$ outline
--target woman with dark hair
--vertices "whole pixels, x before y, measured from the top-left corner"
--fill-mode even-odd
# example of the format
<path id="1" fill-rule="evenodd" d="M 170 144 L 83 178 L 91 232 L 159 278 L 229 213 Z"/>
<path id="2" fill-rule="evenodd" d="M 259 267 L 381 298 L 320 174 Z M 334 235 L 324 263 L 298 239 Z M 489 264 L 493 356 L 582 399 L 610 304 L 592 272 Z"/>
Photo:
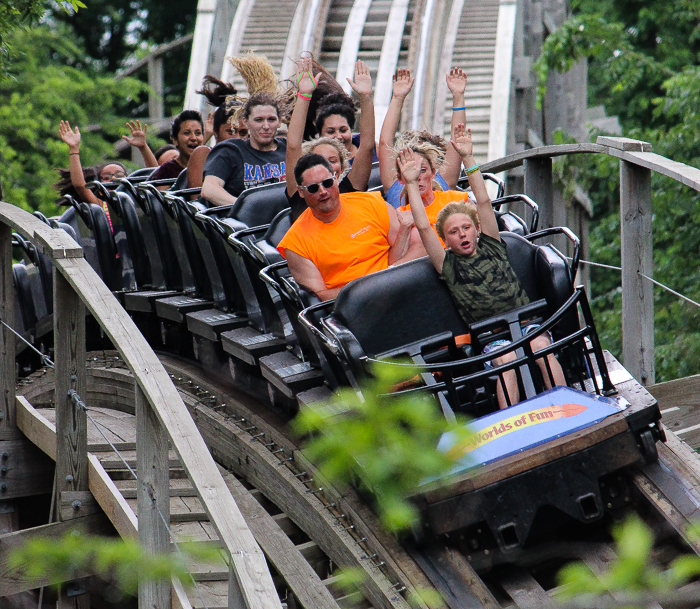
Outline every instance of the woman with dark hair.
<path id="1" fill-rule="evenodd" d="M 361 61 L 356 61 L 354 80 L 349 83 L 361 99 L 362 113 L 360 128 L 365 145 L 359 145 L 356 160 L 348 172 L 348 150 L 339 138 L 324 136 L 314 138 L 306 142 L 302 142 L 303 128 L 306 121 L 308 109 L 315 93 L 321 85 L 323 76 L 321 72 L 314 74 L 312 60 L 306 56 L 300 60 L 296 67 L 298 95 L 289 126 L 287 143 L 286 166 L 293 169 L 303 154 L 312 153 L 320 154 L 330 162 L 341 193 L 366 190 L 371 172 L 375 122 L 373 108 L 372 81 L 367 65 Z M 286 190 L 292 210 L 292 217 L 295 221 L 306 208 L 306 203 L 299 193 L 293 171 L 288 171 L 286 178 L 287 186 Z"/>
<path id="2" fill-rule="evenodd" d="M 236 97 L 238 92 L 233 84 L 224 82 L 211 75 L 206 75 L 203 80 L 202 89 L 196 92 L 206 97 L 210 105 L 217 107 L 213 113 L 209 113 L 205 126 L 205 135 L 211 131 L 217 143 L 233 137 L 243 138 L 247 137 L 247 128 L 243 127 L 238 123 L 233 123 L 231 119 L 237 107 L 243 105 Z M 203 141 L 207 142 L 209 138 L 205 137 Z"/>
<path id="3" fill-rule="evenodd" d="M 319 136 L 335 138 L 343 142 L 348 152 L 350 165 L 352 164 L 361 146 L 361 138 L 359 134 L 353 135 L 352 131 L 355 126 L 355 117 L 357 108 L 353 100 L 345 92 L 332 93 L 319 100 L 319 107 L 316 115 L 315 126 Z M 374 149 L 374 138 L 372 138 L 371 146 L 372 154 L 372 162 L 376 162 L 377 158 Z M 362 97 L 360 111 L 367 112 L 369 107 L 362 104 Z"/>
<path id="4" fill-rule="evenodd" d="M 234 112 L 243 104 L 237 97 L 237 91 L 233 84 L 224 82 L 211 75 L 205 75 L 201 89 L 197 93 L 205 96 L 210 104 L 217 107 L 213 113 L 210 112 L 205 123 L 204 145 L 199 147 L 192 153 L 188 168 L 188 188 L 202 187 L 204 165 L 211 149 L 206 144 L 213 134 L 216 144 L 232 138 L 246 138 L 249 130 L 239 122 L 234 120 Z"/>
<path id="5" fill-rule="evenodd" d="M 179 152 L 174 144 L 166 144 L 156 150 L 154 154 L 156 158 L 158 167 L 169 161 L 175 159 L 179 156 Z"/>
<path id="6" fill-rule="evenodd" d="M 111 227 L 111 221 L 105 202 L 95 196 L 86 186 L 86 182 L 91 181 L 110 182 L 115 179 L 126 177 L 126 167 L 117 161 L 111 161 L 83 170 L 80 160 L 80 150 L 81 136 L 78 126 L 73 131 L 68 121 L 61 121 L 59 128 L 59 134 L 61 138 L 69 147 L 69 170 L 58 169 L 61 178 L 56 185 L 61 195 L 68 194 L 82 201 L 101 206 L 105 211 Z"/>
<path id="7" fill-rule="evenodd" d="M 183 169 L 187 167 L 192 153 L 197 147 L 202 145 L 204 127 L 201 115 L 197 110 L 185 110 L 176 116 L 172 123 L 170 135 L 171 141 L 176 147 L 179 153 L 178 157 L 161 165 L 151 176 L 150 180 L 177 178 Z"/>

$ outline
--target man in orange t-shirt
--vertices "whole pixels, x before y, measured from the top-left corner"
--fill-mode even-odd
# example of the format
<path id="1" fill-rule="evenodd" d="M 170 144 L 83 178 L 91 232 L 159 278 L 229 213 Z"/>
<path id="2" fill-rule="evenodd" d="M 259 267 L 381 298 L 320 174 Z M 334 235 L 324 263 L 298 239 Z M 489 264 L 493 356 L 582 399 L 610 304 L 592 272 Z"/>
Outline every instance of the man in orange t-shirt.
<path id="1" fill-rule="evenodd" d="M 294 170 L 299 192 L 308 207 L 296 221 L 278 245 L 278 250 L 288 261 L 290 271 L 298 284 L 316 293 L 321 300 L 333 299 L 345 284 L 352 280 L 401 262 L 406 253 L 413 222 L 406 214 L 399 215 L 378 193 L 361 192 L 340 194 L 332 168 L 324 157 L 313 153 L 302 156 Z"/>

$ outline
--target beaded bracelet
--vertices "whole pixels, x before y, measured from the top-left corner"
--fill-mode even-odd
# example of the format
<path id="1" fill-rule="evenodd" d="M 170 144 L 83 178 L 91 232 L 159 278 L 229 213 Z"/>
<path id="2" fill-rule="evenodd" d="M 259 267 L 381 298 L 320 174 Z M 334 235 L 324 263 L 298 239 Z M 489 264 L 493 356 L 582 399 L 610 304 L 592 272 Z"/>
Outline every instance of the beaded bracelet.
<path id="1" fill-rule="evenodd" d="M 466 170 L 466 175 L 468 176 L 473 174 L 479 171 L 479 165 L 477 164 L 467 169 Z"/>
<path id="2" fill-rule="evenodd" d="M 298 97 L 302 98 L 308 101 L 312 99 L 312 95 L 306 94 L 300 92 L 299 94 L 298 92 Z"/>
<path id="3" fill-rule="evenodd" d="M 466 110 L 466 106 L 464 107 L 453 107 L 452 110 L 453 112 Z"/>

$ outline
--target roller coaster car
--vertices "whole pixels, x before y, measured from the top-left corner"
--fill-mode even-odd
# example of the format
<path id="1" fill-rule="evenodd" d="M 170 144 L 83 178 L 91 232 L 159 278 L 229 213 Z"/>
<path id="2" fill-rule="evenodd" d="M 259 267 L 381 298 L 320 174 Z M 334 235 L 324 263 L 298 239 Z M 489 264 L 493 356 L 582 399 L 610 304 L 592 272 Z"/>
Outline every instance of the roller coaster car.
<path id="1" fill-rule="evenodd" d="M 475 544 L 467 553 L 490 544 L 507 553 L 524 545 L 530 534 L 561 520 L 542 516 L 552 509 L 585 523 L 602 518 L 606 508 L 618 507 L 626 494 L 599 482 L 602 478 L 632 463 L 657 460 L 655 441 L 664 439 L 657 402 L 612 357 L 602 352 L 583 287 L 572 288 L 578 260 L 578 240 L 566 229 L 549 229 L 525 237 L 501 232 L 510 261 L 532 303 L 466 328 L 444 284 L 426 258 L 355 280 L 339 293 L 332 314 L 311 320 L 330 308 L 327 302 L 307 308 L 300 317 L 323 350 L 345 373 L 347 383 L 359 389 L 358 380 L 371 373 L 370 363 L 377 360 L 389 365 L 401 365 L 399 358 L 422 366 L 421 380 L 386 397 L 424 392 L 435 396 L 447 418 L 459 411 L 477 417 L 470 425 L 472 443 L 458 447 L 446 436 L 439 445 L 457 458 L 453 472 L 443 479 L 430 482 L 413 498 L 422 511 L 423 523 L 416 539 L 446 535 Z M 516 376 L 522 402 L 498 412 L 495 388 L 509 370 Z M 534 241 L 561 232 L 575 243 L 572 265 L 551 245 L 536 245 Z M 568 386 L 546 390 L 554 381 L 549 364 L 543 372 L 537 361 L 550 354 L 559 360 Z M 551 346 L 533 353 L 529 341 L 547 331 L 554 337 Z M 488 355 L 480 353 L 482 346 L 500 338 L 508 338 L 512 344 Z M 516 358 L 507 364 L 485 367 L 485 362 L 509 352 Z M 472 345 L 459 347 L 454 337 L 470 333 Z M 524 337 L 521 327 L 538 320 L 540 328 Z"/>

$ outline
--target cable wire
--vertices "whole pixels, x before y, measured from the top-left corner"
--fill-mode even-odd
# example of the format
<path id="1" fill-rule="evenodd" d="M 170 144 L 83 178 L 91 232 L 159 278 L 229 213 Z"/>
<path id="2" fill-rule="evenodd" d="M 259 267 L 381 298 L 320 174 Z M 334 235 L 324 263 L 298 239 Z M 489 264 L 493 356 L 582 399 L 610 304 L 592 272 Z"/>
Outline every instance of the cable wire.
<path id="1" fill-rule="evenodd" d="M 662 283 L 638 271 L 638 273 L 641 277 L 664 289 L 676 296 L 700 308 L 700 303 L 699 303 L 684 295 L 676 291 Z M 580 263 L 598 267 L 621 271 L 623 271 L 621 267 L 603 264 L 585 260 L 580 260 Z M 567 259 L 572 260 L 568 256 Z"/>
<path id="2" fill-rule="evenodd" d="M 136 473 L 123 456 L 119 450 L 105 434 L 102 430 L 103 425 L 99 424 L 90 414 L 90 410 L 85 403 L 81 399 L 79 395 L 75 390 L 71 389 L 69 395 L 72 401 L 78 409 L 83 410 L 88 418 L 124 464 L 135 480 L 138 482 L 138 478 Z M 175 536 L 159 506 L 154 502 L 155 507 L 170 537 L 173 544 L 183 560 L 186 570 L 192 582 L 204 609 L 209 609 L 203 597 L 200 589 L 193 575 L 187 565 L 186 558 Z"/>
<path id="3" fill-rule="evenodd" d="M 55 368 L 54 364 L 49 357 L 40 351 L 33 345 L 17 332 L 9 325 L 5 321 L 0 319 L 0 323 L 8 329 L 31 349 L 37 353 L 40 357 L 43 363 L 47 366 L 51 368 Z"/>

